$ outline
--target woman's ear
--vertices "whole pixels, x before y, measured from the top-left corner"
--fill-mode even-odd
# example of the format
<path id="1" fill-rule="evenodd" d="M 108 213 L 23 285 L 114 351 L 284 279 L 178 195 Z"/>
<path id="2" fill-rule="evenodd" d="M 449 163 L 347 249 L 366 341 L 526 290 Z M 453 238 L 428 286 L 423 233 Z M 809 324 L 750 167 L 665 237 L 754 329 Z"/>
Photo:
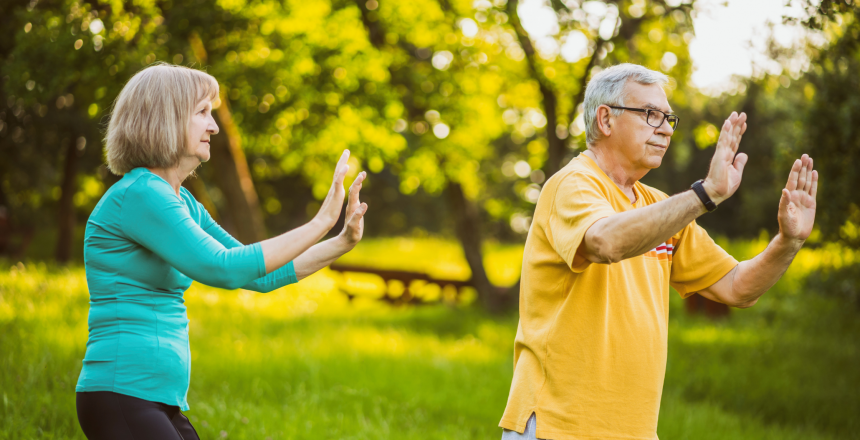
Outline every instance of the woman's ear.
<path id="1" fill-rule="evenodd" d="M 597 108 L 596 122 L 599 130 L 603 136 L 608 137 L 611 135 L 611 110 L 607 105 L 602 105 Z"/>

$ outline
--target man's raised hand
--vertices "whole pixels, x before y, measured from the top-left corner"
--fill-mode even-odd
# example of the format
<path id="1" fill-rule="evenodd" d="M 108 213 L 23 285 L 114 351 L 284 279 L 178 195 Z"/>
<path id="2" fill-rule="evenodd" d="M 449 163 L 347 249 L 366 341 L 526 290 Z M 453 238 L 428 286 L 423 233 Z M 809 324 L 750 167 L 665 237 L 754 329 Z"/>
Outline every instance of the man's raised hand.
<path id="1" fill-rule="evenodd" d="M 710 197 L 717 205 L 734 194 L 740 184 L 744 167 L 748 159 L 745 153 L 736 154 L 743 134 L 747 128 L 746 121 L 747 117 L 745 113 L 738 114 L 734 111 L 723 125 L 710 166 L 709 172 L 704 184 L 705 189 Z"/>
<path id="2" fill-rule="evenodd" d="M 344 150 L 335 168 L 332 185 L 329 190 L 327 195 L 323 202 L 321 207 L 314 219 L 322 225 L 328 230 L 332 228 L 336 223 L 340 215 L 345 195 L 343 184 L 345 176 L 349 169 L 348 161 L 350 154 L 349 150 Z"/>
<path id="3" fill-rule="evenodd" d="M 804 153 L 801 158 L 795 161 L 791 169 L 786 187 L 782 190 L 782 194 L 779 205 L 778 218 L 780 234 L 787 238 L 800 241 L 805 241 L 811 233 L 814 222 L 816 207 L 816 197 L 818 182 L 818 172 L 813 169 L 813 159 Z"/>

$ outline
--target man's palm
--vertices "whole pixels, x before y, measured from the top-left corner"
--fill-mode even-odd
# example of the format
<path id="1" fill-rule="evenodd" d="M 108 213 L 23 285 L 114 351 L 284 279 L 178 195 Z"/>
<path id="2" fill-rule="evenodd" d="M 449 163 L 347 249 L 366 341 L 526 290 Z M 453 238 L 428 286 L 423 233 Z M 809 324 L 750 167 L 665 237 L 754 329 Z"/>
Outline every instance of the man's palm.
<path id="1" fill-rule="evenodd" d="M 811 233 L 814 222 L 816 207 L 816 199 L 818 180 L 818 173 L 813 168 L 813 160 L 804 154 L 801 159 L 795 161 L 792 167 L 786 187 L 782 192 L 779 209 L 778 218 L 781 234 L 788 238 L 800 240 L 806 240 Z"/>

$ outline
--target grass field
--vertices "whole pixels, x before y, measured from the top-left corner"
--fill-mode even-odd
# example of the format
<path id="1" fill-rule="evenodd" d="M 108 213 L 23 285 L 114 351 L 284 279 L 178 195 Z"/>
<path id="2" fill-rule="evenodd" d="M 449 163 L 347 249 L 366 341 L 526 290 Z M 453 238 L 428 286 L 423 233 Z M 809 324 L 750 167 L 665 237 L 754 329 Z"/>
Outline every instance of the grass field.
<path id="1" fill-rule="evenodd" d="M 214 289 L 196 284 L 185 294 L 190 315 L 193 371 L 188 414 L 203 438 L 270 439 L 336 438 L 342 439 L 498 439 L 502 431 L 496 427 L 505 405 L 512 372 L 512 351 L 517 315 L 494 317 L 468 306 L 450 305 L 392 308 L 371 299 L 347 300 L 337 287 L 345 281 L 327 269 L 297 284 L 269 294 Z M 684 315 L 680 298 L 672 297 L 669 361 L 659 426 L 660 439 L 858 439 L 860 406 L 860 314 L 823 295 L 803 291 L 803 278 L 809 272 L 856 262 L 858 256 L 833 247 L 804 251 L 787 276 L 754 309 L 733 311 L 728 319 L 716 321 Z M 88 299 L 83 268 L 5 262 L 0 269 L 0 439 L 83 438 L 75 420 L 74 389 L 85 346 Z M 407 269 L 430 268 L 438 277 L 469 277 L 457 246 L 443 240 L 386 239 L 366 242 L 346 258 L 352 265 L 372 261 L 378 266 Z M 499 284 L 515 282 L 522 248 L 488 245 L 490 276 Z M 758 251 L 764 242 L 724 243 L 739 259 Z"/>

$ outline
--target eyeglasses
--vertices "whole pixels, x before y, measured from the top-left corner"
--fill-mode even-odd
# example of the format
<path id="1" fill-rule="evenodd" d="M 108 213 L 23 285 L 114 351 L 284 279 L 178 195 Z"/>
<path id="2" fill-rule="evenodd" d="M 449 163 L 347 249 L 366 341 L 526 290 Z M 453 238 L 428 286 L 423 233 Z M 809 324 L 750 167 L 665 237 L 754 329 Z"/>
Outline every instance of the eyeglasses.
<path id="1" fill-rule="evenodd" d="M 668 121 L 670 126 L 674 130 L 676 130 L 679 122 L 679 118 L 677 115 L 669 114 L 653 109 L 646 109 L 611 106 L 607 106 L 614 109 L 627 110 L 637 112 L 642 112 L 646 113 L 646 123 L 650 126 L 658 128 L 662 125 L 664 121 Z"/>

